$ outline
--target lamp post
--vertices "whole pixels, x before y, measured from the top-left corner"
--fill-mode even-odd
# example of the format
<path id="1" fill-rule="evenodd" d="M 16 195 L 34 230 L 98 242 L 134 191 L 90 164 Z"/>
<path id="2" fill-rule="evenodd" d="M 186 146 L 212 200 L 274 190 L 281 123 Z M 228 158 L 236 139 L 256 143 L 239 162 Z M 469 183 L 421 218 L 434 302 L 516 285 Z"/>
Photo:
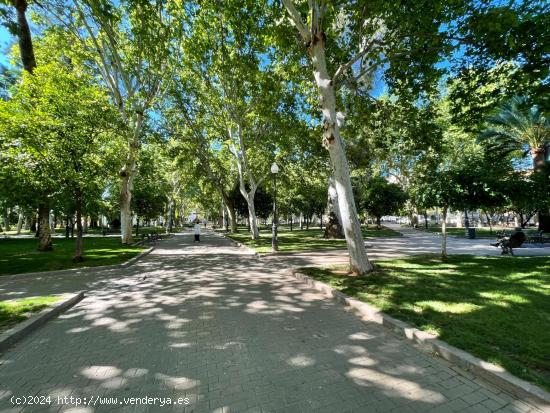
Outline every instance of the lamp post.
<path id="1" fill-rule="evenodd" d="M 277 175 L 279 171 L 278 165 L 274 162 L 271 166 L 271 172 L 273 175 L 274 184 L 273 189 L 273 208 L 272 231 L 272 251 L 278 251 L 277 228 L 278 221 L 277 214 L 276 200 L 277 190 L 276 183 Z"/>

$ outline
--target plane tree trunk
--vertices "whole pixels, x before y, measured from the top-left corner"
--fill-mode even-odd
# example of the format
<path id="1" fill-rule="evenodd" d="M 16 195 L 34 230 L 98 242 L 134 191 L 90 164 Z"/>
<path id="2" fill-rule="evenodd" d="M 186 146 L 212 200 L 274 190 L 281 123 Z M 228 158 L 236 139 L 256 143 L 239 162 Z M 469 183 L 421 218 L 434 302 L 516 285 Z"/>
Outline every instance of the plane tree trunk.
<path id="1" fill-rule="evenodd" d="M 237 121 L 237 136 L 239 144 L 239 148 L 233 146 L 232 151 L 236 159 L 239 182 L 239 189 L 247 204 L 248 210 L 248 222 L 252 239 L 259 239 L 259 230 L 255 210 L 254 199 L 258 184 L 254 178 L 249 166 L 243 134 L 242 125 Z M 233 134 L 231 128 L 229 130 L 229 137 L 232 138 Z M 248 183 L 248 191 L 246 183 Z"/>
<path id="2" fill-rule="evenodd" d="M 134 180 L 137 172 L 136 164 L 139 148 L 139 139 L 142 129 L 143 115 L 143 111 L 137 111 L 135 121 L 133 127 L 133 134 L 131 139 L 128 143 L 128 151 L 126 161 L 120 173 L 121 185 L 120 196 L 121 220 L 121 242 L 124 244 L 131 244 L 133 240 L 132 237 L 132 226 L 131 203 Z"/>
<path id="3" fill-rule="evenodd" d="M 441 226 L 442 237 L 442 241 L 441 254 L 442 260 L 446 260 L 447 258 L 447 233 L 446 226 L 447 218 L 448 206 L 444 206 L 442 212 L 443 214 Z"/>
<path id="4" fill-rule="evenodd" d="M 76 218 L 77 236 L 75 242 L 75 251 L 73 259 L 73 262 L 83 262 L 82 249 L 83 236 L 82 213 L 82 192 L 79 187 L 75 191 L 75 200 Z"/>
<path id="5" fill-rule="evenodd" d="M 314 67 L 314 74 L 320 97 L 321 108 L 323 115 L 323 144 L 329 152 L 333 170 L 334 184 L 337 192 L 341 223 L 349 252 L 351 271 L 357 274 L 363 274 L 372 270 L 373 266 L 368 259 L 357 213 L 352 188 L 349 167 L 342 138 L 341 138 L 336 116 L 336 100 L 333 82 L 328 74 L 325 56 L 325 41 L 323 32 L 313 32 L 310 50 L 311 59 Z"/>
<path id="6" fill-rule="evenodd" d="M 341 137 L 337 118 L 336 97 L 334 82 L 328 72 L 325 52 L 326 36 L 322 26 L 322 5 L 317 1 L 309 1 L 311 12 L 310 27 L 306 27 L 292 0 L 283 0 L 284 5 L 307 46 L 312 65 L 315 82 L 319 95 L 320 106 L 323 116 L 322 137 L 323 145 L 329 152 L 337 194 L 342 226 L 348 249 L 350 260 L 350 270 L 355 274 L 362 275 L 374 269 L 368 258 L 353 195 L 349 167 L 343 141 Z"/>
<path id="7" fill-rule="evenodd" d="M 39 204 L 38 233 L 39 242 L 38 251 L 49 251 L 53 249 L 52 244 L 51 234 L 51 230 L 49 224 L 50 208 L 44 204 Z"/>
<path id="8" fill-rule="evenodd" d="M 329 239 L 345 239 L 341 223 L 340 213 L 338 200 L 338 196 L 335 185 L 334 177 L 332 175 L 329 180 L 328 193 L 327 206 L 328 218 L 328 222 L 325 228 L 324 238 Z"/>

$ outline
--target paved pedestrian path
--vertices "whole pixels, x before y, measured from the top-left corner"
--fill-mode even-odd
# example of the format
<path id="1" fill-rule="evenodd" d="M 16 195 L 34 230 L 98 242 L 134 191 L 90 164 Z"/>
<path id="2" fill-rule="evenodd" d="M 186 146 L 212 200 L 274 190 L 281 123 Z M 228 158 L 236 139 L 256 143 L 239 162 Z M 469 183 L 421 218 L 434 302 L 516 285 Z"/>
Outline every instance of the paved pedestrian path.
<path id="1" fill-rule="evenodd" d="M 383 225 L 402 233 L 403 237 L 385 237 L 367 238 L 365 242 L 369 258 L 375 260 L 400 258 L 414 255 L 435 254 L 441 254 L 441 235 L 393 224 L 384 222 Z M 267 256 L 263 258 L 276 262 L 284 262 L 297 266 L 319 266 L 346 263 L 350 260 L 346 249 L 337 250 L 308 251 L 293 253 L 279 253 L 275 256 Z M 449 236 L 447 240 L 447 248 L 448 254 L 463 254 L 478 255 L 501 256 L 501 249 L 489 245 L 494 240 L 488 239 L 468 239 Z M 546 247 L 542 248 L 535 247 L 514 249 L 515 256 L 550 256 L 550 248 Z"/>
<path id="2" fill-rule="evenodd" d="M 202 244 L 193 244 L 190 233 L 159 242 L 155 251 L 131 267 L 75 277 L 67 283 L 55 278 L 49 284 L 37 281 L 43 290 L 88 289 L 88 297 L 63 315 L 47 324 L 0 357 L 0 412 L 228 412 L 417 412 L 536 412 L 534 408 L 439 359 L 433 358 L 376 324 L 365 322 L 289 276 L 282 263 L 258 259 L 218 235 L 204 234 Z M 35 401 L 47 401 L 39 398 L 50 396 L 51 404 L 13 407 L 9 400 L 13 397 L 36 396 Z M 24 292 L 22 284 L 2 283 L 3 294 L 28 295 L 33 287 Z M 123 397 L 149 398 L 148 405 L 131 403 Z M 73 400 L 90 404 L 76 408 L 67 403 Z"/>

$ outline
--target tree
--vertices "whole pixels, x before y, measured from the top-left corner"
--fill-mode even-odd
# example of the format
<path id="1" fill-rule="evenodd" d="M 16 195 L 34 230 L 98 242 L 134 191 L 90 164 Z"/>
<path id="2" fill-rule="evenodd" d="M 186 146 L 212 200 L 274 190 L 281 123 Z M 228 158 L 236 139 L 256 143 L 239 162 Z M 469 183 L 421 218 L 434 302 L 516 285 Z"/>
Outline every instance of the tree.
<path id="1" fill-rule="evenodd" d="M 464 2 L 462 10 L 453 26 L 452 35 L 462 45 L 461 58 L 454 60 L 452 71 L 456 74 L 457 81 L 452 94 L 453 112 L 466 114 L 464 126 L 477 126 L 487 113 L 484 108 L 491 110 L 502 101 L 510 98 L 519 91 L 523 94 L 528 93 L 533 100 L 547 109 L 550 102 L 548 98 L 548 77 L 550 65 L 548 50 L 548 28 L 550 24 L 547 2 L 539 0 L 523 2 Z M 505 78 L 505 82 L 495 82 L 495 77 Z M 460 106 L 473 109 L 463 111 Z M 480 97 L 479 90 L 483 91 Z"/>
<path id="2" fill-rule="evenodd" d="M 6 17 L 5 24 L 10 32 L 16 35 L 18 38 L 20 58 L 24 69 L 27 73 L 32 74 L 37 65 L 34 50 L 32 36 L 26 15 L 29 3 L 25 0 L 2 0 L 0 3 L 0 15 Z M 52 249 L 52 243 L 49 223 L 50 211 L 50 207 L 44 197 L 38 204 L 39 222 L 38 230 L 39 242 L 38 250 L 42 251 L 48 251 Z M 16 22 L 10 17 L 10 13 L 3 8 L 1 4 L 7 4 L 12 5 L 16 12 Z"/>
<path id="3" fill-rule="evenodd" d="M 140 154 L 140 160 L 132 204 L 132 208 L 137 219 L 136 236 L 138 235 L 140 219 L 149 220 L 155 219 L 162 215 L 165 210 L 166 205 L 170 202 L 169 195 L 172 189 L 166 175 L 168 171 L 166 155 L 158 145 L 152 144 L 142 146 L 142 154 Z"/>
<path id="4" fill-rule="evenodd" d="M 548 161 L 550 146 L 550 119 L 545 116 L 537 105 L 529 107 L 526 98 L 516 96 L 500 108 L 496 114 L 487 118 L 488 128 L 480 136 L 479 141 L 484 144 L 489 152 L 493 152 L 497 158 L 513 154 L 531 155 L 534 171 L 540 171 Z"/>
<path id="5" fill-rule="evenodd" d="M 216 158 L 225 163 L 230 162 L 230 168 L 236 172 L 240 193 L 247 203 L 249 224 L 252 238 L 256 239 L 259 235 L 254 199 L 257 191 L 269 174 L 268 166 L 277 157 L 284 140 L 286 131 L 291 129 L 287 119 L 295 117 L 293 109 L 295 96 L 292 86 L 277 70 L 270 41 L 270 35 L 276 23 L 269 17 L 272 8 L 268 1 L 232 1 L 221 2 L 217 1 L 202 2 L 201 7 L 193 12 L 190 34 L 183 48 L 189 57 L 181 75 L 188 80 L 183 88 L 184 101 L 188 102 L 188 123 L 190 128 L 195 129 L 194 134 L 205 135 L 201 138 L 216 149 L 207 151 L 212 161 Z"/>
<path id="6" fill-rule="evenodd" d="M 97 87 L 92 78 L 68 65 L 49 63 L 35 69 L 32 75 L 24 73 L 23 80 L 15 89 L 12 99 L 3 105 L 1 125 L 7 139 L 3 143 L 6 149 L 5 160 L 11 164 L 16 190 L 23 192 L 41 187 L 49 205 L 64 202 L 70 197 L 76 213 L 77 234 L 74 261 L 82 261 L 82 214 L 88 199 L 100 195 L 102 188 L 101 178 L 108 174 L 108 166 L 117 165 L 114 159 L 110 165 L 108 146 L 116 139 L 111 130 L 117 121 L 105 91 Z M 21 196 L 18 201 L 22 206 L 26 200 Z M 50 226 L 46 219 L 41 225 Z"/>
<path id="7" fill-rule="evenodd" d="M 62 25 L 85 52 L 80 56 L 86 64 L 91 64 L 103 80 L 111 95 L 112 100 L 127 128 L 127 146 L 125 156 L 126 160 L 120 171 L 121 243 L 132 243 L 131 196 L 137 169 L 137 164 L 142 132 L 147 113 L 159 97 L 163 95 L 173 78 L 175 63 L 180 60 L 180 43 L 183 36 L 183 25 L 186 17 L 180 2 L 162 2 L 132 1 L 110 2 L 76 0 L 69 2 L 57 0 L 51 0 L 44 5 L 49 21 Z"/>
<path id="8" fill-rule="evenodd" d="M 385 178 L 381 176 L 376 176 L 369 179 L 363 186 L 359 188 L 360 193 L 359 197 L 360 199 L 359 204 L 369 214 L 376 218 L 377 227 L 380 228 L 380 220 L 383 215 L 392 215 L 397 213 L 403 206 L 407 198 L 406 194 L 399 185 L 390 182 Z"/>
<path id="9" fill-rule="evenodd" d="M 372 80 L 371 74 L 386 64 L 384 78 L 393 89 L 401 91 L 414 99 L 428 85 L 433 88 L 440 73 L 435 67 L 439 53 L 448 49 L 450 45 L 442 26 L 451 19 L 456 4 L 446 5 L 438 2 L 439 7 L 417 2 L 408 4 L 380 2 L 365 3 L 343 1 L 335 3 L 316 0 L 307 2 L 307 22 L 303 17 L 303 2 L 298 3 L 292 0 L 282 0 L 287 14 L 300 35 L 313 67 L 315 84 L 318 91 L 322 116 L 323 144 L 329 152 L 333 169 L 342 221 L 350 256 L 351 271 L 362 275 L 373 268 L 368 260 L 354 201 L 348 163 L 338 121 L 341 106 L 340 92 L 360 88 L 370 89 L 372 85 L 363 83 Z"/>
<path id="10" fill-rule="evenodd" d="M 526 174 L 521 171 L 513 171 L 503 178 L 501 183 L 505 205 L 508 209 L 516 213 L 519 218 L 521 227 L 525 228 L 530 220 L 539 213 L 539 220 L 541 215 L 545 216 L 539 212 L 548 211 L 550 208 L 550 179 L 547 171 L 541 171 L 537 173 Z"/>
<path id="11" fill-rule="evenodd" d="M 487 150 L 494 158 L 501 159 L 511 155 L 523 155 L 530 154 L 535 174 L 542 174 L 550 160 L 550 120 L 543 114 L 538 105 L 529 106 L 527 98 L 516 96 L 502 106 L 497 113 L 487 118 L 488 128 L 479 137 L 480 142 L 484 144 Z M 539 230 L 550 231 L 550 217 L 547 212 L 548 208 L 539 210 Z M 547 188 L 543 185 L 540 190 L 544 195 Z M 518 201 L 516 196 L 516 206 Z"/>

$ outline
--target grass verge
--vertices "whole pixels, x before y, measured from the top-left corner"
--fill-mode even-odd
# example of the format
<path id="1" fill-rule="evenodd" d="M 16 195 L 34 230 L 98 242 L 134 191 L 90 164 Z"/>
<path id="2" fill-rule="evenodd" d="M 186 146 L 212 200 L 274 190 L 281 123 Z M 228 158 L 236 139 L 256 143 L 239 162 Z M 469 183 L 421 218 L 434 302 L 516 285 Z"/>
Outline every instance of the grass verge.
<path id="1" fill-rule="evenodd" d="M 0 239 L 0 276 L 4 275 L 34 272 L 60 270 L 72 268 L 99 266 L 117 264 L 121 263 L 135 256 L 143 251 L 144 247 L 121 245 L 119 237 L 84 237 L 83 242 L 83 249 L 84 263 L 73 263 L 72 259 L 74 252 L 74 239 L 53 238 L 53 251 L 41 252 L 37 250 L 37 240 L 33 238 Z"/>
<path id="2" fill-rule="evenodd" d="M 36 297 L 5 301 L 0 301 L 0 332 L 4 331 L 16 324 L 25 320 L 35 313 L 61 300 L 61 296 L 42 296 Z"/>
<path id="3" fill-rule="evenodd" d="M 378 271 L 370 277 L 353 277 L 348 275 L 344 267 L 320 268 L 302 268 L 301 272 L 330 285 L 348 295 L 376 306 L 388 314 L 426 331 L 437 334 L 441 339 L 482 359 L 500 365 L 515 375 L 550 390 L 550 260 L 546 257 L 482 257 L 462 255 L 452 255 L 445 263 L 433 256 L 422 256 L 378 262 Z"/>
<path id="4" fill-rule="evenodd" d="M 278 232 L 278 241 L 279 251 L 284 252 L 296 252 L 312 250 L 337 249 L 341 249 L 346 248 L 346 243 L 344 239 L 338 240 L 327 240 L 323 238 L 324 233 L 324 229 L 311 229 L 307 230 L 283 230 Z M 267 231 L 261 231 L 259 240 L 252 240 L 248 232 L 245 233 L 227 234 L 227 236 L 261 253 L 271 252 L 271 232 Z M 389 228 L 383 227 L 379 230 L 372 226 L 362 228 L 363 237 L 367 238 L 372 237 L 392 237 L 401 236 L 402 234 Z"/>

